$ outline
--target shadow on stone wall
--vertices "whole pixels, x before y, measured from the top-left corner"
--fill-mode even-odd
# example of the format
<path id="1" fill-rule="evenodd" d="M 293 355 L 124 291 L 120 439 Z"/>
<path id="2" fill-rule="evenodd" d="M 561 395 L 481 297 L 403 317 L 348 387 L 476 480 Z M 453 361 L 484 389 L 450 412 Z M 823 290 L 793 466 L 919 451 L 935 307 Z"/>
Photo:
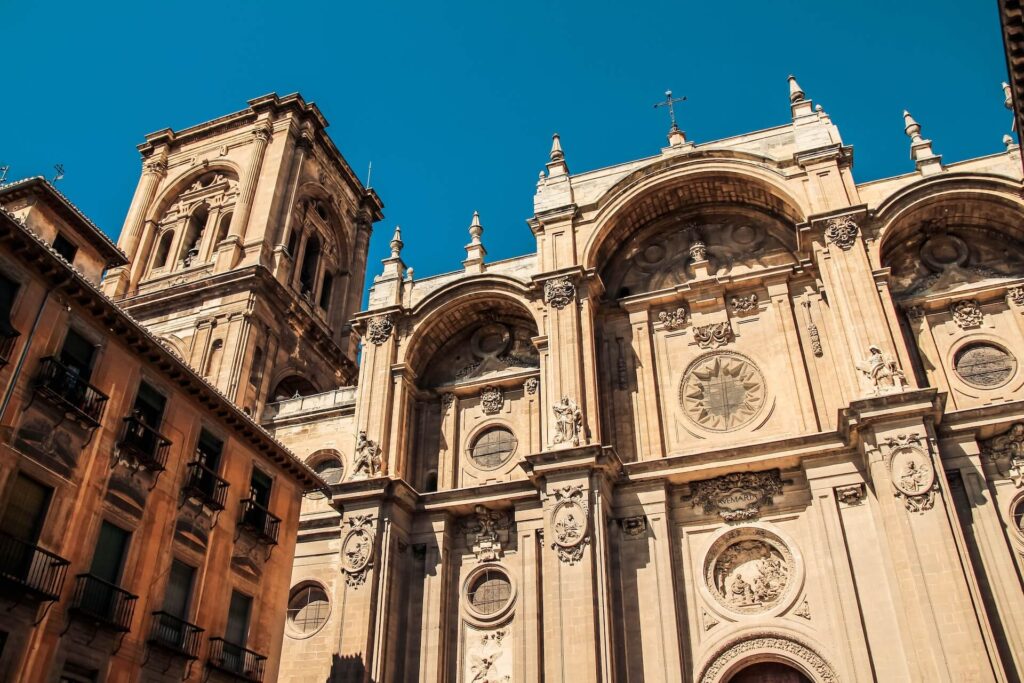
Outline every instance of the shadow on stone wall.
<path id="1" fill-rule="evenodd" d="M 374 683 L 376 682 L 366 677 L 367 673 L 365 667 L 362 657 L 358 655 L 351 655 L 341 656 L 334 654 L 330 676 L 325 683 Z"/>

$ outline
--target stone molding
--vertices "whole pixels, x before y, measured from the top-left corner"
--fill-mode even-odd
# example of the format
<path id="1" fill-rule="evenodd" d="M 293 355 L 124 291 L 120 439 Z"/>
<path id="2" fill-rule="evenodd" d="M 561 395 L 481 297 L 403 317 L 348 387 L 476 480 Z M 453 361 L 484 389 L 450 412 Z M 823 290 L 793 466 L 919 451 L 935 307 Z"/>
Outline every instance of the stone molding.
<path id="1" fill-rule="evenodd" d="M 722 683 L 732 671 L 736 663 L 747 656 L 753 656 L 759 652 L 774 654 L 794 664 L 817 683 L 839 683 L 840 680 L 833 667 L 815 648 L 802 639 L 787 633 L 778 633 L 770 631 L 759 631 L 743 635 L 737 639 L 733 639 L 716 649 L 708 660 L 697 680 L 701 683 Z"/>

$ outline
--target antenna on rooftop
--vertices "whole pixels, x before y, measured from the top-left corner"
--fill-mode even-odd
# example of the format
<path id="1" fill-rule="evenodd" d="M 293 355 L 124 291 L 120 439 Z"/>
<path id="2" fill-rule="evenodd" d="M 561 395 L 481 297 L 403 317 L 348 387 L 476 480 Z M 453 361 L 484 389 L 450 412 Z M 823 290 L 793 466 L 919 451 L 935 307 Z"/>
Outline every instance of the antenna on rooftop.
<path id="1" fill-rule="evenodd" d="M 54 165 L 55 174 L 52 180 L 51 179 L 51 183 L 56 183 L 64 178 L 64 165 L 59 163 Z"/>
<path id="2" fill-rule="evenodd" d="M 367 177 L 366 188 L 369 189 L 372 187 L 371 183 L 372 173 L 372 161 L 370 161 L 368 167 L 368 172 Z"/>
<path id="3" fill-rule="evenodd" d="M 0 183 L 6 182 L 7 175 L 10 169 L 10 165 L 4 165 L 0 167 Z"/>

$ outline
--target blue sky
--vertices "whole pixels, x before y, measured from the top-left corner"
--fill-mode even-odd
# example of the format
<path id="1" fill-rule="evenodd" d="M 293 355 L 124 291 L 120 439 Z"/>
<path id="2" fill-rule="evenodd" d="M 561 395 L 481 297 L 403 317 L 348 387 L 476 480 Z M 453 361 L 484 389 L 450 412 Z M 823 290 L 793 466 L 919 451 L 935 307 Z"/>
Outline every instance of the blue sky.
<path id="1" fill-rule="evenodd" d="M 354 3 L 166 2 L 99 3 L 0 1 L 4 27 L 5 95 L 0 117 L 0 165 L 11 165 L 9 179 L 40 174 L 51 177 L 54 162 L 66 166 L 60 188 L 108 233 L 117 236 L 141 169 L 135 147 L 146 133 L 166 127 L 180 128 L 243 108 L 247 100 L 268 92 L 299 92 L 322 107 L 336 144 L 362 179 L 373 162 L 373 185 L 385 202 L 385 220 L 374 229 L 369 274 L 377 273 L 394 224 L 402 224 L 406 259 L 420 277 L 461 267 L 472 211 L 480 210 L 489 261 L 533 251 L 535 243 L 527 227 L 537 175 L 547 158 L 551 132 L 560 132 L 570 168 L 574 173 L 654 154 L 665 144 L 666 114 L 651 107 L 668 87 L 689 99 L 678 112 L 689 139 L 702 142 L 788 122 L 787 74 L 794 73 L 810 97 L 823 105 L 855 152 L 854 174 L 859 182 L 913 170 L 900 112 L 908 107 L 946 162 L 997 152 L 1011 123 L 999 86 L 1006 76 L 996 5 L 992 0 L 706 2 L 531 2 Z"/>

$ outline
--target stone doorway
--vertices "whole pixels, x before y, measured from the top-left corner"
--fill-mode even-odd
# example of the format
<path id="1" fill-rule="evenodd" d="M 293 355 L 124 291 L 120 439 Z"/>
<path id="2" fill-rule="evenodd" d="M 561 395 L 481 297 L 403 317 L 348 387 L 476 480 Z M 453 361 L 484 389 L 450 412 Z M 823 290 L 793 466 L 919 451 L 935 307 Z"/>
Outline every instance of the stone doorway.
<path id="1" fill-rule="evenodd" d="M 773 662 L 762 662 L 745 667 L 728 679 L 728 683 L 812 683 L 810 679 L 798 670 L 784 664 Z"/>

